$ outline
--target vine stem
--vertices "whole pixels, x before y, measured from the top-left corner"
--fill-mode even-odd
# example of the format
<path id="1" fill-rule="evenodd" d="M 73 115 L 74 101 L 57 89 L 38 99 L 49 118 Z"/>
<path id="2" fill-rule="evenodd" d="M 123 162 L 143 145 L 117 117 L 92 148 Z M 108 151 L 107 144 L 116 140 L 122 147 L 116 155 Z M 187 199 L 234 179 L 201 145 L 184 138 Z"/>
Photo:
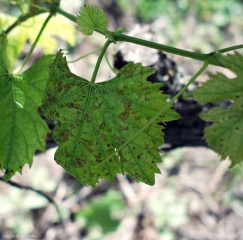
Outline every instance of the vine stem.
<path id="1" fill-rule="evenodd" d="M 97 62 L 95 66 L 95 68 L 92 75 L 91 82 L 91 83 L 95 83 L 96 77 L 101 63 L 102 59 L 105 54 L 107 49 L 112 42 L 111 40 L 110 42 L 109 38 L 105 43 L 99 55 Z"/>
<path id="2" fill-rule="evenodd" d="M 20 72 L 23 68 L 27 62 L 29 58 L 37 44 L 37 43 L 39 40 L 47 24 L 52 17 L 53 15 L 51 12 L 45 20 L 35 40 L 30 49 L 28 53 L 23 61 L 23 63 L 19 71 Z"/>
<path id="3" fill-rule="evenodd" d="M 106 32 L 100 31 L 98 30 L 100 29 L 95 29 L 95 31 L 100 32 L 98 33 L 105 35 L 107 38 L 107 32 L 110 37 L 112 37 L 114 42 L 119 41 L 123 41 L 132 43 L 163 51 L 182 56 L 202 61 L 205 61 L 208 56 L 207 54 L 197 53 L 184 50 L 164 45 L 145 40 L 125 35 L 119 32 L 105 31 Z M 66 17 L 70 20 L 76 23 L 76 16 L 73 15 L 68 13 L 59 7 L 57 7 L 56 10 L 58 13 Z"/>
<path id="4" fill-rule="evenodd" d="M 77 17 L 74 15 L 69 13 L 62 9 L 58 6 L 56 6 L 55 9 L 55 11 L 64 16 L 75 23 L 77 23 Z"/>
<path id="5" fill-rule="evenodd" d="M 223 53 L 236 50 L 241 49 L 243 49 L 243 45 L 236 45 L 231 47 L 230 47 L 219 50 L 218 52 Z"/>
<path id="6" fill-rule="evenodd" d="M 201 75 L 206 68 L 207 68 L 209 64 L 208 61 L 205 61 L 203 65 L 199 70 L 188 82 L 170 101 L 170 102 L 165 104 L 157 114 L 152 117 L 148 123 L 135 134 L 131 137 L 123 144 L 119 147 L 108 157 L 101 163 L 97 164 L 90 164 L 90 166 L 95 167 L 97 167 L 105 163 L 114 156 L 118 153 L 119 155 L 119 151 L 128 144 L 137 136 L 153 123 L 154 123 L 159 116 L 164 112 L 172 107 L 173 103 L 185 92 L 189 85 L 193 83 L 199 75 Z"/>
<path id="7" fill-rule="evenodd" d="M 209 64 L 208 61 L 205 61 L 203 65 L 199 70 L 188 82 L 170 101 L 169 103 L 172 107 L 172 105 L 175 101 L 176 100 L 186 91 L 189 86 L 190 85 L 196 80 L 198 76 L 199 76 L 205 71 Z"/>
<path id="8" fill-rule="evenodd" d="M 204 61 L 206 60 L 207 56 L 207 54 L 197 53 L 184 50 L 168 46 L 145 40 L 133 37 L 128 36 L 118 32 L 113 32 L 112 35 L 116 41 L 123 41 L 136 44 L 147 47 L 170 53 L 197 60 Z"/>
<path id="9" fill-rule="evenodd" d="M 185 57 L 205 62 L 206 61 L 208 61 L 208 64 L 223 67 L 225 66 L 220 62 L 218 58 L 217 58 L 219 54 L 217 53 L 223 53 L 234 50 L 241 49 L 243 48 L 243 45 L 231 46 L 233 47 L 226 48 L 213 52 L 206 54 L 193 52 L 161 44 L 141 39 L 134 37 L 128 36 L 118 31 L 113 32 L 108 30 L 104 31 L 98 30 L 100 29 L 95 29 L 95 31 L 109 38 L 115 43 L 116 41 L 120 41 L 127 42 L 147 47 L 174 54 Z M 68 13 L 59 7 L 57 6 L 55 9 L 58 13 L 64 16 L 70 20 L 76 23 L 77 16 Z"/>

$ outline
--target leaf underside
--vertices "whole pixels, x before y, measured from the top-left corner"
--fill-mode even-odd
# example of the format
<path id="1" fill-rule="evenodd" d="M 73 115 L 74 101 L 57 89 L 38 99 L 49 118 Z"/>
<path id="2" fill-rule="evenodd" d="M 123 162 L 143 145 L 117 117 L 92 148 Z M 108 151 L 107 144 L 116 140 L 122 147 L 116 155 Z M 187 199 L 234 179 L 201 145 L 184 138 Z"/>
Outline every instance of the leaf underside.
<path id="1" fill-rule="evenodd" d="M 44 120 L 42 120 L 38 113 L 38 107 L 40 107 L 42 102 L 42 97 L 48 76 L 48 71 L 44 71 L 42 70 L 49 67 L 53 57 L 49 55 L 42 58 L 34 64 L 27 70 L 21 74 L 15 75 L 9 73 L 5 63 L 5 52 L 7 43 L 6 36 L 2 34 L 0 38 L 0 117 L 0 168 L 5 171 L 4 180 L 7 181 L 18 171 L 21 173 L 23 165 L 27 163 L 31 166 L 36 149 L 44 151 L 45 149 L 45 141 L 46 135 L 49 130 Z"/>
<path id="2" fill-rule="evenodd" d="M 128 173 L 139 181 L 145 182 L 150 185 L 154 184 L 154 173 L 160 173 L 159 168 L 155 164 L 162 161 L 157 148 L 163 143 L 163 137 L 161 131 L 163 127 L 154 122 L 144 129 L 143 128 L 159 111 L 166 102 L 167 96 L 162 94 L 158 89 L 162 84 L 152 84 L 145 79 L 155 71 L 148 67 L 142 67 L 140 63 L 136 64 L 130 63 L 120 70 L 116 77 L 106 82 L 98 83 L 93 83 L 86 80 L 71 73 L 67 65 L 66 60 L 59 51 L 50 70 L 50 76 L 43 102 L 43 112 L 47 118 L 58 120 L 54 130 L 53 137 L 59 147 L 55 155 L 55 160 L 72 175 L 84 184 L 95 186 L 100 178 L 113 181 L 116 173 Z M 163 122 L 173 120 L 178 118 L 177 114 L 171 110 L 166 110 L 168 111 L 159 117 L 158 122 Z M 123 144 L 123 148 L 119 149 Z"/>
<path id="3" fill-rule="evenodd" d="M 215 75 L 209 74 L 210 79 L 199 88 L 193 92 L 193 96 L 195 100 L 204 103 L 212 102 L 213 103 L 220 101 L 228 100 L 232 101 L 232 107 L 225 109 L 221 107 L 214 107 L 207 112 L 200 115 L 202 119 L 212 122 L 211 126 L 205 128 L 205 139 L 209 146 L 215 151 L 221 155 L 222 159 L 229 158 L 232 162 L 232 166 L 233 166 L 243 161 L 243 118 L 243 74 L 242 70 L 243 62 L 243 56 L 236 52 L 232 55 L 218 57 L 222 64 L 236 74 L 236 77 L 232 79 L 227 78 L 224 74 L 218 73 Z"/>

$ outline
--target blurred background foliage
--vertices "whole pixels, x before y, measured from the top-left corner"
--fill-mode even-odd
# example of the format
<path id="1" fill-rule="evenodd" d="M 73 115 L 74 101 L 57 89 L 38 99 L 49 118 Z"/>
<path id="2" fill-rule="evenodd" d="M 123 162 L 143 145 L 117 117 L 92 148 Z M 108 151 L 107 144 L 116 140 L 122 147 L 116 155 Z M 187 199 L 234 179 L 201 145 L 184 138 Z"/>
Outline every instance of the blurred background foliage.
<path id="1" fill-rule="evenodd" d="M 198 0 L 173 0 L 169 1 L 157 0 L 149 1 L 151 0 L 116 0 L 116 2 L 123 11 L 128 12 L 137 17 L 138 21 L 142 23 L 151 23 L 157 20 L 160 23 L 166 22 L 166 27 L 159 33 L 165 40 L 165 42 L 170 42 L 170 45 L 176 45 L 182 40 L 184 28 L 188 34 L 187 28 L 196 27 L 187 37 L 189 41 L 189 45 L 192 49 L 200 51 L 215 51 L 210 44 L 214 47 L 220 48 L 225 41 L 225 32 L 230 25 L 239 25 L 243 28 L 243 7 L 242 0 L 217 0 L 219 1 L 209 0 L 202 1 Z"/>
<path id="2" fill-rule="evenodd" d="M 162 16 L 168 16 L 172 17 L 172 21 L 176 23 L 181 22 L 183 25 L 183 19 L 185 19 L 188 14 L 192 13 L 196 16 L 198 21 L 206 21 L 211 23 L 222 27 L 230 23 L 231 23 L 232 19 L 239 17 L 242 17 L 242 1 L 238 0 L 217 0 L 219 1 L 209 0 L 202 1 L 196 0 L 176 0 L 166 1 L 156 0 L 152 1 L 148 0 L 116 0 L 117 4 L 125 11 L 131 11 L 133 15 L 136 15 L 143 22 L 150 22 Z"/>
<path id="3" fill-rule="evenodd" d="M 90 239 L 101 239 L 105 235 L 110 232 L 112 232 L 116 230 L 124 214 L 125 207 L 125 203 L 122 198 L 122 194 L 120 192 L 113 190 L 109 190 L 102 196 L 100 196 L 90 201 L 88 205 L 84 207 L 75 213 L 75 218 L 81 228 L 96 228 L 95 235 L 97 236 L 92 236 L 92 231 L 87 234 Z"/>

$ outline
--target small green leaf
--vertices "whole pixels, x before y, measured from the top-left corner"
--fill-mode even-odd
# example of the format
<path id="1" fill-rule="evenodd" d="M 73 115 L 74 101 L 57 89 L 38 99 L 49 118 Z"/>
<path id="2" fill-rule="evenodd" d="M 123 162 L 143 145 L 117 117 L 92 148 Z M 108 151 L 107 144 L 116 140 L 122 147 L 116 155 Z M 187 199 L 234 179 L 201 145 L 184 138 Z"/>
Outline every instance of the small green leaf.
<path id="1" fill-rule="evenodd" d="M 53 137 L 59 146 L 54 159 L 65 169 L 82 183 L 94 186 L 100 178 L 112 181 L 117 173 L 129 173 L 131 177 L 151 185 L 154 184 L 154 174 L 161 172 L 155 164 L 162 161 L 158 151 L 158 146 L 163 145 L 163 137 L 161 131 L 164 128 L 155 122 L 144 128 L 144 127 L 161 109 L 166 102 L 167 96 L 162 94 L 159 90 L 160 84 L 152 84 L 145 79 L 155 71 L 148 67 L 142 67 L 140 63 L 136 64 L 131 63 L 127 65 L 119 71 L 116 77 L 106 82 L 98 83 L 92 83 L 71 73 L 61 52 L 59 51 L 50 70 L 50 79 L 47 85 L 46 92 L 43 103 L 43 107 L 44 113 L 48 118 L 57 120 L 57 124 L 54 131 Z M 163 122 L 174 120 L 178 118 L 177 114 L 170 109 L 163 113 L 158 121 Z M 124 143 L 124 147 L 117 151 Z"/>
<path id="2" fill-rule="evenodd" d="M 220 56 L 219 61 L 226 67 L 234 72 L 237 76 L 232 79 L 227 78 L 224 74 L 218 73 L 215 75 L 209 74 L 210 79 L 192 93 L 195 100 L 203 103 L 223 101 L 224 100 L 231 100 L 233 104 L 230 108 L 226 109 L 215 107 L 211 109 L 207 112 L 200 115 L 202 119 L 203 119 L 214 123 L 205 129 L 205 139 L 209 146 L 215 151 L 221 155 L 222 159 L 229 157 L 232 162 L 232 166 L 243 161 L 243 96 L 243 71 L 242 73 L 243 56 L 236 52 L 234 55 Z"/>
<path id="3" fill-rule="evenodd" d="M 48 71 L 43 71 L 43 69 L 47 69 L 52 60 L 52 56 L 48 55 L 42 58 L 38 61 L 22 74 L 14 75 L 9 73 L 6 66 L 4 57 L 6 48 L 6 37 L 2 34 L 0 37 L 0 104 L 0 156 L 0 168 L 5 170 L 4 180 L 8 181 L 18 170 L 20 173 L 25 162 L 31 166 L 36 149 L 44 151 L 45 149 L 45 140 L 46 134 L 49 130 L 44 120 L 42 120 L 38 113 L 38 107 L 41 105 L 43 92 L 48 78 Z"/>
<path id="4" fill-rule="evenodd" d="M 106 16 L 103 10 L 99 8 L 95 8 L 95 7 L 89 5 L 85 5 L 85 6 L 81 8 L 80 15 L 78 15 L 77 20 L 77 22 L 80 28 L 80 31 L 85 35 L 92 35 L 94 30 L 97 29 L 98 29 L 101 31 L 106 31 L 108 27 L 108 21 Z"/>

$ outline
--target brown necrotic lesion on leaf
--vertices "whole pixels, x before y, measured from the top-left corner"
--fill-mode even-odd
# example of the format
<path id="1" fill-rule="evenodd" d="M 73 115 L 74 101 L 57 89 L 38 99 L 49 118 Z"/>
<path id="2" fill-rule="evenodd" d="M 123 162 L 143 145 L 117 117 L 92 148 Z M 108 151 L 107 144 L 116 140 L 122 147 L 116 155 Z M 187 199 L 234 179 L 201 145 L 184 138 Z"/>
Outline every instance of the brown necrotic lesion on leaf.
<path id="1" fill-rule="evenodd" d="M 123 99 L 124 111 L 120 116 L 120 117 L 122 120 L 126 120 L 129 116 L 131 111 L 132 102 L 127 99 L 125 99 L 124 101 Z"/>

